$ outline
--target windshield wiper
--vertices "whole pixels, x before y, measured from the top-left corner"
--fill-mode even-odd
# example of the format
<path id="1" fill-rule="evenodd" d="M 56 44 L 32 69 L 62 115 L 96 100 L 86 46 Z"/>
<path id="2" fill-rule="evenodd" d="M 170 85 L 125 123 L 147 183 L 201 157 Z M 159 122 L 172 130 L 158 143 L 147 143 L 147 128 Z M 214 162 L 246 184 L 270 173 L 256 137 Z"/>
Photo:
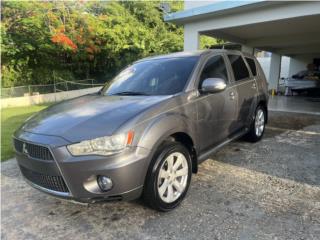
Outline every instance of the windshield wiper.
<path id="1" fill-rule="evenodd" d="M 139 92 L 127 91 L 123 91 L 125 92 L 120 92 L 112 94 L 110 95 L 123 95 L 130 96 L 130 95 L 132 96 L 145 95 L 145 96 L 149 95 L 143 92 Z"/>

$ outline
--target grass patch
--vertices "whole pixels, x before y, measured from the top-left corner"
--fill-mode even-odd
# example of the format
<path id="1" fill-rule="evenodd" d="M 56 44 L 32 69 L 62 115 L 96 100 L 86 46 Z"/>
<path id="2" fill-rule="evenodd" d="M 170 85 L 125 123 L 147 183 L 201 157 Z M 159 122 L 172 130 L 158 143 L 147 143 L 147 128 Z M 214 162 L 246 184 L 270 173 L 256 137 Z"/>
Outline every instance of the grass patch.
<path id="1" fill-rule="evenodd" d="M 21 107 L 7 108 L 1 109 L 1 161 L 4 161 L 14 157 L 14 152 L 12 144 L 12 136 L 15 130 L 20 127 L 20 126 L 24 121 L 24 120 L 30 116 L 34 113 L 39 111 L 47 107 L 49 105 L 37 105 L 33 106 Z"/>

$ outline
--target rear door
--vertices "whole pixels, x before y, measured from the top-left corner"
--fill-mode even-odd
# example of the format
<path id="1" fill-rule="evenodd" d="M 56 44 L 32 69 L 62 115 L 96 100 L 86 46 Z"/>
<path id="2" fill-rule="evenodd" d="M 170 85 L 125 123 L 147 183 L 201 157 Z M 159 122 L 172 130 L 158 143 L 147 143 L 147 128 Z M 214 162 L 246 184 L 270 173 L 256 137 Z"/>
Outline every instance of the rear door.
<path id="1" fill-rule="evenodd" d="M 259 62 L 253 57 L 245 56 L 245 59 L 251 71 L 252 75 L 255 80 L 257 85 L 257 91 L 259 96 L 259 94 L 263 94 L 266 96 L 268 95 L 268 91 L 267 93 L 268 87 L 267 82 L 265 76 L 261 67 L 259 64 Z"/>
<path id="2" fill-rule="evenodd" d="M 228 54 L 228 59 L 232 70 L 233 76 L 233 82 L 234 80 L 233 86 L 237 92 L 237 105 L 238 103 L 237 110 L 237 114 L 236 118 L 237 118 L 236 130 L 240 130 L 249 124 L 252 117 L 252 110 L 256 103 L 257 87 L 255 79 L 252 75 L 248 65 L 245 61 L 242 55 L 238 54 Z"/>

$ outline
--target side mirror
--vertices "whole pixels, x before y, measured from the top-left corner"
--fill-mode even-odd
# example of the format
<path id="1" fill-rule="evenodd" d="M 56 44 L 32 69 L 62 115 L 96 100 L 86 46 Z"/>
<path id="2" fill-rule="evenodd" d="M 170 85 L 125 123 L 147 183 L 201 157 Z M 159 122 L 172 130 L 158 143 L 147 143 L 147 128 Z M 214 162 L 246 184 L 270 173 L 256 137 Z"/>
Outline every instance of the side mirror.
<path id="1" fill-rule="evenodd" d="M 202 82 L 201 89 L 200 89 L 202 93 L 215 93 L 220 92 L 226 89 L 226 84 L 225 80 L 224 80 L 220 78 L 207 78 Z"/>

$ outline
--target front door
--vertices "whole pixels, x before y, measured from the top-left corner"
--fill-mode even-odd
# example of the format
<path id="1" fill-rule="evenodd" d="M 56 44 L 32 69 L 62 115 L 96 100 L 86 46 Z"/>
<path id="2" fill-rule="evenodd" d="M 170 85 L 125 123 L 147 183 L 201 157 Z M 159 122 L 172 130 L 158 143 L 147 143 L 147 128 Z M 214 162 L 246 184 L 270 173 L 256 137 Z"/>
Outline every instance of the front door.
<path id="1" fill-rule="evenodd" d="M 200 90 L 200 95 L 197 101 L 198 122 L 197 127 L 198 139 L 200 146 L 200 151 L 203 152 L 211 148 L 225 140 L 232 132 L 234 128 L 237 103 L 237 92 L 230 86 L 229 77 L 224 58 L 222 55 L 216 55 L 209 58 L 204 66 L 199 78 L 198 87 L 200 89 L 202 82 L 208 78 L 221 78 L 225 80 L 227 84 L 227 89 L 219 93 L 207 94 L 202 94 Z"/>

